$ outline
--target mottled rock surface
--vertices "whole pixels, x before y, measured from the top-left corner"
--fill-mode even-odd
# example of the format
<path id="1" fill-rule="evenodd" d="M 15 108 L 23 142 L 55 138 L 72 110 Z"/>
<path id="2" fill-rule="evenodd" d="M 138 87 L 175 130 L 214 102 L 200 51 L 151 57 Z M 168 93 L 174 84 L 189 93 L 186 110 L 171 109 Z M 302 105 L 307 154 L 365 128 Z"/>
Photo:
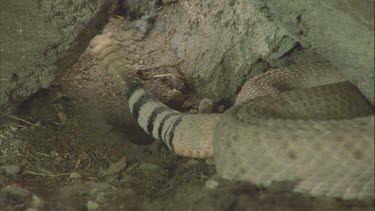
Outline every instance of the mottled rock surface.
<path id="1" fill-rule="evenodd" d="M 374 103 L 374 28 L 373 24 L 374 16 L 373 1 L 352 0 L 312 1 L 300 1 L 256 0 L 244 1 L 222 0 L 218 1 L 208 0 L 172 1 L 167 4 L 162 1 L 141 0 L 136 2 L 127 0 L 125 5 L 128 6 L 129 14 L 135 14 L 136 19 L 141 15 L 160 13 L 155 25 L 157 30 L 170 34 L 172 44 L 178 56 L 184 63 L 181 71 L 192 89 L 204 97 L 208 97 L 216 101 L 228 99 L 233 96 L 245 80 L 264 71 L 268 67 L 280 67 L 295 63 L 308 63 L 316 61 L 330 61 L 342 71 L 351 82 L 357 86 L 360 90 L 370 101 Z"/>
<path id="2" fill-rule="evenodd" d="M 302 44 L 305 48 L 311 48 L 326 58 L 341 70 L 352 83 L 357 86 L 365 97 L 374 104 L 374 1 L 367 0 L 348 0 L 344 1 L 340 0 L 320 1 L 299 1 L 287 0 L 283 1 L 273 0 L 250 0 L 251 4 L 266 17 L 289 32 L 289 35 Z"/>
<path id="3" fill-rule="evenodd" d="M 112 13 L 114 0 L 96 1 L 83 0 L 71 1 L 49 1 L 45 0 L 39 1 L 35 1 L 21 0 L 17 1 L 7 0 L 1 0 L 0 5 L 0 91 L 0 110 L 4 111 L 10 110 L 19 104 L 29 96 L 42 88 L 47 88 L 57 74 L 75 63 L 86 47 L 90 39 L 98 33 L 103 28 L 109 17 Z"/>
<path id="4" fill-rule="evenodd" d="M 164 6 L 165 15 L 159 18 L 156 25 L 157 29 L 167 32 L 171 35 L 171 42 L 177 53 L 177 56 L 184 61 L 184 66 L 182 71 L 187 80 L 189 86 L 201 95 L 209 98 L 215 101 L 224 100 L 232 96 L 246 79 L 260 73 L 269 66 L 269 64 L 280 58 L 286 53 L 293 49 L 296 43 L 288 34 L 286 30 L 280 28 L 262 16 L 258 16 L 251 4 L 247 1 L 235 1 L 227 0 L 217 1 L 213 0 L 205 1 L 184 1 L 174 4 Z"/>
<path id="5" fill-rule="evenodd" d="M 172 1 L 150 0 L 122 0 L 122 12 L 136 19 L 146 15 L 158 14 L 154 26 L 157 30 L 168 33 L 171 37 L 170 41 L 183 65 L 181 72 L 191 88 L 203 97 L 207 97 L 215 101 L 226 100 L 233 97 L 245 80 L 264 71 L 269 67 L 278 67 L 296 63 L 303 63 L 324 60 L 330 61 L 341 70 L 373 104 L 374 100 L 374 24 L 373 1 L 350 0 L 316 1 L 298 1 L 256 0 L 244 1 L 222 0 L 218 1 L 210 0 Z M 83 51 L 88 42 L 103 26 L 113 8 L 113 0 L 97 2 L 85 0 L 73 1 L 18 1 L 2 0 L 0 18 L 0 110 L 12 108 L 40 89 L 47 87 L 57 74 L 75 62 Z"/>

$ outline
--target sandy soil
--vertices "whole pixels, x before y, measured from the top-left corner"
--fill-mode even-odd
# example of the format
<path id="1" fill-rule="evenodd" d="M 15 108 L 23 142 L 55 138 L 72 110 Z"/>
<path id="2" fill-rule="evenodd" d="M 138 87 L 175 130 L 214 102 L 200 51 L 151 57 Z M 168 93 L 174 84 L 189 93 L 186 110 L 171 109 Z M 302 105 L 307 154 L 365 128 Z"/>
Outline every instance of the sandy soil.
<path id="1" fill-rule="evenodd" d="M 333 199 L 319 199 L 298 194 L 266 190 L 246 184 L 226 181 L 219 178 L 211 161 L 178 157 L 169 152 L 164 145 L 157 140 L 153 140 L 140 129 L 130 115 L 125 98 L 97 62 L 84 53 L 78 63 L 61 75 L 48 90 L 44 90 L 33 96 L 21 108 L 17 116 L 36 125 L 32 125 L 4 116 L 0 117 L 1 128 L 0 133 L 0 210 L 166 210 L 326 210 L 373 210 L 373 202 L 345 202 Z M 168 38 L 155 31 L 143 31 L 133 23 L 122 18 L 112 18 L 104 31 L 111 31 L 122 44 L 124 56 L 143 80 L 147 88 L 165 103 L 176 109 L 183 111 L 196 110 L 199 99 L 185 87 L 176 92 L 172 78 L 161 74 L 169 74 L 180 78 L 180 62 L 168 44 Z"/>

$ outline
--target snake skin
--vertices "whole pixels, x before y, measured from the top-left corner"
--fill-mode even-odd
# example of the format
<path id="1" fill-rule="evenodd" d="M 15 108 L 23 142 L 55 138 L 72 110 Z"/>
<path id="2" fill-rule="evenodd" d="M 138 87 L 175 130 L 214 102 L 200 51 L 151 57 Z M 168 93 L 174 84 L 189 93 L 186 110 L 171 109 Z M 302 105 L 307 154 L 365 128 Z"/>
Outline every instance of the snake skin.
<path id="1" fill-rule="evenodd" d="M 260 97 L 234 107 L 225 113 L 219 121 L 214 136 L 214 146 L 215 164 L 218 172 L 222 177 L 232 180 L 249 181 L 254 184 L 271 187 L 275 184 L 284 183 L 285 189 L 310 194 L 314 196 L 327 196 L 345 199 L 361 199 L 374 197 L 374 119 L 372 108 L 353 86 L 347 82 L 340 83 L 332 84 L 286 92 L 276 95 Z"/>
<path id="2" fill-rule="evenodd" d="M 110 36 L 102 35 L 92 41 L 90 45 L 92 54 L 100 59 L 104 68 L 108 70 L 120 88 L 126 92 L 129 100 L 129 106 L 139 125 L 152 136 L 161 140 L 176 154 L 189 157 L 208 157 L 214 154 L 216 168 L 220 176 L 226 179 L 244 181 L 267 187 L 281 186 L 283 190 L 289 190 L 319 196 L 326 196 L 347 199 L 365 199 L 374 197 L 374 108 L 332 65 L 324 63 L 289 67 L 283 70 L 273 70 L 255 77 L 247 82 L 239 94 L 235 105 L 223 114 L 184 114 L 167 108 L 154 98 L 149 96 L 143 88 L 137 85 L 138 81 L 121 55 L 118 47 L 111 40 Z M 135 80 L 137 87 L 131 86 Z"/>

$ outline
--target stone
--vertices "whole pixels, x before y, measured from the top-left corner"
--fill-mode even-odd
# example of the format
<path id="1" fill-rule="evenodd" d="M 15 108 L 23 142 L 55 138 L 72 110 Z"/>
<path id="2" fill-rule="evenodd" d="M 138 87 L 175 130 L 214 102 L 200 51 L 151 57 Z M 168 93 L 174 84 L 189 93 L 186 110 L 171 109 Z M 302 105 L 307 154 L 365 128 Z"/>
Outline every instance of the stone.
<path id="1" fill-rule="evenodd" d="M 198 112 L 198 110 L 196 109 L 190 109 L 189 113 L 192 114 L 197 114 Z"/>
<path id="2" fill-rule="evenodd" d="M 158 165 L 147 163 L 143 163 L 139 165 L 139 169 L 141 169 L 148 172 L 161 172 L 162 170 Z"/>
<path id="3" fill-rule="evenodd" d="M 344 1 L 340 0 L 320 1 L 301 1 L 287 0 L 283 1 L 273 0 L 250 0 L 250 2 L 259 13 L 265 17 L 270 17 L 270 20 L 287 31 L 290 36 L 304 47 L 313 49 L 339 68 L 350 82 L 357 86 L 362 93 L 374 105 L 374 10 L 373 1 L 352 0 Z"/>
<path id="4" fill-rule="evenodd" d="M 0 167 L 0 173 L 3 172 L 5 172 L 6 175 L 14 175 L 19 174 L 22 170 L 22 169 L 19 165 L 15 165 L 15 164 L 13 165 L 5 165 Z"/>
<path id="5" fill-rule="evenodd" d="M 40 209 L 34 208 L 28 208 L 24 211 L 40 211 Z"/>
<path id="6" fill-rule="evenodd" d="M 268 67 L 268 63 L 279 59 L 295 47 L 296 41 L 289 36 L 287 31 L 279 27 L 262 16 L 259 16 L 256 11 L 248 1 L 218 0 L 212 0 L 202 1 L 195 0 L 191 1 L 177 1 L 169 11 L 168 16 L 159 16 L 154 26 L 156 30 L 167 33 L 171 36 L 171 45 L 175 50 L 178 57 L 182 61 L 181 73 L 187 84 L 187 86 L 200 95 L 211 99 L 216 102 L 229 99 L 238 89 L 246 79 L 262 72 Z"/>
<path id="7" fill-rule="evenodd" d="M 14 132 L 18 131 L 19 128 L 17 127 L 10 126 L 10 129 Z"/>
<path id="8" fill-rule="evenodd" d="M 151 23 L 147 20 L 141 18 L 141 19 L 134 21 L 133 25 L 135 29 L 145 34 L 148 33 L 148 32 L 151 28 Z M 142 61 L 141 59 L 140 64 L 143 64 L 143 60 Z"/>
<path id="9" fill-rule="evenodd" d="M 218 108 L 218 112 L 220 113 L 224 113 L 226 109 L 224 105 L 220 105 Z"/>
<path id="10" fill-rule="evenodd" d="M 103 176 L 107 176 L 114 175 L 118 173 L 123 170 L 127 165 L 126 158 L 125 155 L 122 159 L 116 162 L 111 164 L 108 169 L 109 170 L 107 170 L 103 172 Z"/>
<path id="11" fill-rule="evenodd" d="M 35 195 L 33 195 L 32 198 L 31 203 L 31 207 L 36 208 L 42 208 L 44 207 L 44 203 L 42 199 L 39 197 Z"/>
<path id="12" fill-rule="evenodd" d="M 211 99 L 205 98 L 201 100 L 198 107 L 198 112 L 201 113 L 212 113 L 214 109 L 214 103 Z"/>
<path id="13" fill-rule="evenodd" d="M 2 188 L 1 188 L 0 192 L 4 194 L 9 194 L 13 196 L 22 198 L 26 198 L 30 196 L 30 192 L 28 190 L 21 187 L 19 187 L 15 185 L 8 185 Z"/>
<path id="14" fill-rule="evenodd" d="M 78 61 L 79 56 L 83 53 L 89 42 L 94 36 L 100 32 L 113 10 L 115 0 L 93 1 L 88 0 L 66 1 L 50 1 L 46 0 L 36 1 L 18 0 L 20 1 L 2 0 L 0 10 L 0 106 L 0 110 L 5 111 L 11 111 L 17 106 L 25 100 L 32 94 L 43 88 L 47 88 L 58 73 L 64 71 Z"/>
<path id="15" fill-rule="evenodd" d="M 191 167 L 189 166 L 194 166 L 199 164 L 199 161 L 195 159 L 191 159 L 186 162 L 186 166 Z"/>
<path id="16" fill-rule="evenodd" d="M 71 178 L 69 179 L 81 179 L 82 177 L 82 175 L 76 172 L 72 172 L 74 173 L 71 173 L 69 177 Z"/>
<path id="17" fill-rule="evenodd" d="M 300 1 L 256 0 L 244 1 L 222 0 L 208 0 L 203 2 L 198 0 L 174 2 L 173 7 L 168 6 L 168 15 L 160 15 L 155 24 L 154 29 L 168 34 L 171 38 L 171 44 L 182 63 L 180 72 L 186 81 L 188 86 L 201 96 L 207 97 L 217 102 L 222 100 L 226 101 L 233 97 L 244 81 L 263 72 L 269 67 L 283 67 L 293 64 L 299 64 L 323 61 L 329 61 L 339 68 L 353 84 L 357 86 L 370 102 L 374 103 L 374 24 L 374 12 L 373 1 L 352 0 L 344 1 L 339 0 L 325 1 Z M 152 13 L 153 7 L 143 8 L 142 14 Z M 146 5 L 148 1 L 140 0 L 139 4 Z"/>
<path id="18" fill-rule="evenodd" d="M 210 158 L 205 159 L 205 163 L 208 165 L 213 165 L 211 166 L 215 165 L 215 163 L 214 158 L 210 157 Z"/>
<path id="19" fill-rule="evenodd" d="M 205 184 L 205 188 L 210 189 L 216 189 L 218 187 L 219 183 L 215 180 L 210 179 L 206 181 Z"/>
<path id="20" fill-rule="evenodd" d="M 174 89 L 180 90 L 184 90 L 185 88 L 185 83 L 178 77 L 174 75 L 173 74 L 170 78 L 171 86 Z"/>
<path id="21" fill-rule="evenodd" d="M 88 204 L 86 205 L 88 210 L 97 210 L 99 206 L 100 205 L 96 202 L 90 200 L 86 203 Z"/>
<path id="22" fill-rule="evenodd" d="M 167 94 L 167 99 L 168 97 L 169 102 L 175 105 L 181 105 L 184 101 L 185 97 L 181 91 L 176 89 L 171 89 L 173 90 L 169 90 Z"/>

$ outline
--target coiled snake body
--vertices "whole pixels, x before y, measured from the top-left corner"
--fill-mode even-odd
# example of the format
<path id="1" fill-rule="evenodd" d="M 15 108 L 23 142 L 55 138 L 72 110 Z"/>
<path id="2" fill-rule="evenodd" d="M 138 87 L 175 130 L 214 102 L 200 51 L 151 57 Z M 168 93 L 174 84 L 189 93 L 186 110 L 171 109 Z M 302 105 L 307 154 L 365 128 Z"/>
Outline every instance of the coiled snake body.
<path id="1" fill-rule="evenodd" d="M 149 134 L 165 143 L 169 149 L 178 155 L 190 157 L 205 158 L 214 155 L 216 168 L 220 176 L 228 179 L 246 181 L 262 186 L 271 186 L 275 184 L 285 184 L 285 189 L 310 194 L 314 196 L 327 196 L 348 199 L 362 199 L 374 197 L 374 107 L 332 66 L 326 63 L 289 67 L 285 70 L 273 70 L 252 78 L 243 87 L 234 106 L 223 114 L 185 114 L 171 109 L 146 92 L 141 83 L 123 58 L 115 41 L 108 34 L 95 37 L 90 44 L 90 53 L 98 58 L 127 97 L 130 110 L 140 126 Z"/>

